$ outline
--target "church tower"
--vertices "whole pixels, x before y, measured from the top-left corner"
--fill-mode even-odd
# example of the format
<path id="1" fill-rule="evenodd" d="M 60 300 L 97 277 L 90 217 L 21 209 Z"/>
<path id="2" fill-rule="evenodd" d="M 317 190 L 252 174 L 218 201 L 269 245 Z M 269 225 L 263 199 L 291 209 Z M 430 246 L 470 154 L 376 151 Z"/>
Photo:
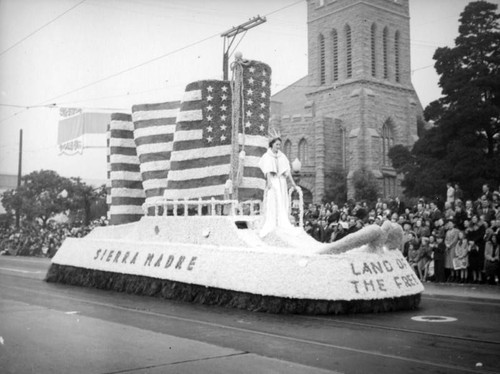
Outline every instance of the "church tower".
<path id="1" fill-rule="evenodd" d="M 379 182 L 384 196 L 400 194 L 396 173 L 387 155 L 389 148 L 396 144 L 411 146 L 417 139 L 417 119 L 422 116 L 422 109 L 411 82 L 409 8 L 409 0 L 308 0 L 308 74 L 310 90 L 306 96 L 312 102 L 314 117 L 331 117 L 339 127 L 338 134 L 344 138 L 334 146 L 342 146 L 340 164 L 348 173 L 348 194 L 353 195 L 352 176 L 356 170 L 371 170 Z"/>
<path id="2" fill-rule="evenodd" d="M 308 76 L 272 96 L 272 111 L 276 126 L 281 129 L 285 152 L 291 161 L 298 158 L 302 165 L 301 186 L 311 192 L 312 201 L 319 203 L 328 196 L 339 172 L 347 174 L 347 190 L 349 198 L 354 196 L 353 176 L 356 171 L 372 171 L 379 185 L 380 195 L 386 197 L 402 194 L 399 178 L 388 157 L 388 150 L 397 143 L 411 148 L 417 139 L 417 122 L 423 118 L 423 111 L 411 81 L 410 50 L 409 0 L 307 0 L 308 24 Z"/>

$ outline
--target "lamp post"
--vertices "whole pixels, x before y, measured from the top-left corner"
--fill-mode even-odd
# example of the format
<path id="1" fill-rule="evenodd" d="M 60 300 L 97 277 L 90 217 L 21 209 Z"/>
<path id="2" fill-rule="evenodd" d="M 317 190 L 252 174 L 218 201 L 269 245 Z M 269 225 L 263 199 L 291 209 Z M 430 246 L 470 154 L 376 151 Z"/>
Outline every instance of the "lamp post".
<path id="1" fill-rule="evenodd" d="M 294 181 L 298 184 L 300 181 L 300 173 L 302 164 L 298 158 L 297 158 L 291 163 Z"/>

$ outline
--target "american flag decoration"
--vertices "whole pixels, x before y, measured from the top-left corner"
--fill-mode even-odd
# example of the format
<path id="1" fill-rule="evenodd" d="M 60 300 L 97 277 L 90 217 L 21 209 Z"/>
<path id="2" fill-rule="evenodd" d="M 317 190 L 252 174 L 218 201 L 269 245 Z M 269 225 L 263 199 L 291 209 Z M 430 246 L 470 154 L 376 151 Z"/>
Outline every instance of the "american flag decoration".
<path id="1" fill-rule="evenodd" d="M 106 138 L 106 147 L 107 153 L 106 157 L 107 163 L 107 169 L 106 190 L 106 201 L 108 213 L 110 211 L 111 201 L 111 183 L 112 185 L 111 179 L 110 148 L 110 136 L 111 138 L 110 124 L 107 125 Z"/>
<path id="2" fill-rule="evenodd" d="M 140 163 L 140 169 L 144 188 L 146 196 L 146 203 L 152 202 L 157 198 L 162 197 L 167 186 L 167 178 L 170 167 L 170 158 L 173 142 L 173 138 L 176 126 L 176 120 L 180 105 L 180 101 L 162 103 L 134 105 L 132 108 L 132 118 L 134 125 L 134 138 Z"/>
<path id="3" fill-rule="evenodd" d="M 142 205 L 145 200 L 145 195 L 142 184 L 142 180 L 139 168 L 139 159 L 137 156 L 133 133 L 134 128 L 130 114 L 114 113 L 111 115 L 110 128 L 110 169 L 111 191 L 110 224 L 114 225 L 137 221 L 143 216 Z"/>
<path id="4" fill-rule="evenodd" d="M 271 69 L 268 65 L 261 62 L 250 60 L 237 60 L 235 63 L 235 71 L 240 67 L 242 77 L 238 80 L 238 73 L 235 74 L 235 95 L 239 94 L 242 99 L 240 108 L 241 118 L 239 129 L 239 149 L 244 151 L 245 156 L 243 164 L 243 177 L 241 182 L 238 187 L 238 194 L 239 200 L 263 199 L 263 191 L 265 187 L 265 181 L 264 176 L 258 165 L 260 157 L 267 151 L 268 145 L 268 140 L 267 136 L 269 127 L 270 111 L 270 95 Z"/>
<path id="5" fill-rule="evenodd" d="M 265 180 L 258 166 L 258 161 L 267 148 L 267 138 L 270 96 L 270 69 L 268 65 L 254 61 L 245 61 L 240 86 L 238 108 L 234 113 L 233 87 L 229 81 L 208 80 L 191 83 L 187 86 L 178 115 L 170 162 L 170 170 L 168 176 L 168 187 L 164 194 L 167 199 L 225 198 L 227 180 L 235 177 L 232 171 L 232 159 L 234 165 L 233 134 L 233 123 L 239 123 L 238 130 L 237 149 L 245 151 L 243 174 L 241 183 L 236 186 L 239 190 L 241 199 L 262 199 Z"/>
<path id="6" fill-rule="evenodd" d="M 164 195 L 167 199 L 175 199 L 209 197 L 222 197 L 227 179 L 230 171 L 231 143 L 231 117 L 232 113 L 231 98 L 231 87 L 228 81 L 206 80 L 192 83 L 187 86 L 179 111 L 171 156 L 170 171 L 168 177 L 168 187 Z"/>

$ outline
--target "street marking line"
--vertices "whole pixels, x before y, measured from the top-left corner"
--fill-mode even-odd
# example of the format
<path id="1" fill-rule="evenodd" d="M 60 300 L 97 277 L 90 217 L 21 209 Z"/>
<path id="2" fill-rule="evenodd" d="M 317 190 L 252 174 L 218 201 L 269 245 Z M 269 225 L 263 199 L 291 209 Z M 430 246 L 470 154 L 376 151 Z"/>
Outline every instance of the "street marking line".
<path id="1" fill-rule="evenodd" d="M 39 271 L 33 271 L 23 270 L 12 268 L 10 268 L 0 267 L 0 270 L 5 270 L 9 271 L 22 273 L 29 274 L 40 274 L 45 272 Z"/>
<path id="2" fill-rule="evenodd" d="M 456 321 L 459 319 L 453 317 L 439 316 L 415 316 L 410 318 L 412 319 L 412 320 L 420 322 L 429 322 L 433 323 L 452 322 Z"/>
<path id="3" fill-rule="evenodd" d="M 74 297 L 64 296 L 48 292 L 43 292 L 12 286 L 3 287 L 7 288 L 26 291 L 57 298 L 81 302 L 93 305 L 103 306 L 112 309 L 122 310 L 128 312 L 156 316 L 186 322 L 199 324 L 213 327 L 258 335 L 301 343 L 336 349 L 351 352 L 365 354 L 371 356 L 380 357 L 414 363 L 418 364 L 422 364 L 445 369 L 458 371 L 483 373 L 483 371 L 475 371 L 472 369 L 458 366 L 445 364 L 399 356 L 373 351 L 348 347 L 306 339 L 285 336 L 272 333 L 264 332 L 230 326 L 188 318 L 148 311 L 135 309 L 91 300 Z"/>

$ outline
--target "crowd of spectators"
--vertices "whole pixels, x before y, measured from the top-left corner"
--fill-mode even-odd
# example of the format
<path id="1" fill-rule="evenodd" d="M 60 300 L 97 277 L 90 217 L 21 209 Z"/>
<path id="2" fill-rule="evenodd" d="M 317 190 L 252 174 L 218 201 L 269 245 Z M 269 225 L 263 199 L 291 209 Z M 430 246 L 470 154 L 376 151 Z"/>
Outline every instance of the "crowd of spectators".
<path id="1" fill-rule="evenodd" d="M 106 225 L 108 223 L 103 219 L 92 221 L 88 226 L 77 223 L 72 224 L 50 221 L 44 226 L 37 221 L 29 222 L 22 222 L 19 228 L 14 225 L 6 225 L 0 226 L 0 254 L 7 255 L 52 257 L 56 252 L 66 237 L 82 237 L 88 234 L 94 227 Z"/>
<path id="2" fill-rule="evenodd" d="M 414 204 L 407 206 L 397 197 L 386 200 L 380 199 L 371 207 L 365 202 L 349 202 L 342 206 L 338 206 L 334 202 L 318 205 L 311 203 L 304 213 L 305 230 L 319 242 L 331 242 L 336 241 L 371 224 L 381 225 L 386 220 L 399 223 L 403 229 L 403 242 L 401 250 L 419 278 L 424 281 L 471 283 L 482 283 L 499 284 L 500 194 L 498 190 L 492 192 L 487 184 L 483 185 L 482 191 L 476 199 L 463 200 L 463 194 L 458 185 L 449 183 L 446 190 L 446 200 L 441 203 L 435 200 L 420 199 Z"/>
<path id="3" fill-rule="evenodd" d="M 488 185 L 483 185 L 482 192 L 476 200 L 464 200 L 459 186 L 448 183 L 446 191 L 446 199 L 442 205 L 438 201 L 421 198 L 413 206 L 407 206 L 397 197 L 387 200 L 379 199 L 372 207 L 366 202 L 355 202 L 351 200 L 341 207 L 333 202 L 319 205 L 311 203 L 304 213 L 304 229 L 319 242 L 331 242 L 336 241 L 371 224 L 381 225 L 387 220 L 400 224 L 403 230 L 403 242 L 400 249 L 419 278 L 423 281 L 499 284 L 500 272 L 499 258 L 500 248 L 500 191 L 491 191 Z M 53 257 L 66 237 L 83 237 L 95 227 L 107 225 L 107 221 L 103 218 L 88 225 L 49 222 L 44 226 L 37 222 L 24 223 L 18 228 L 12 225 L 0 226 L 0 254 Z"/>

